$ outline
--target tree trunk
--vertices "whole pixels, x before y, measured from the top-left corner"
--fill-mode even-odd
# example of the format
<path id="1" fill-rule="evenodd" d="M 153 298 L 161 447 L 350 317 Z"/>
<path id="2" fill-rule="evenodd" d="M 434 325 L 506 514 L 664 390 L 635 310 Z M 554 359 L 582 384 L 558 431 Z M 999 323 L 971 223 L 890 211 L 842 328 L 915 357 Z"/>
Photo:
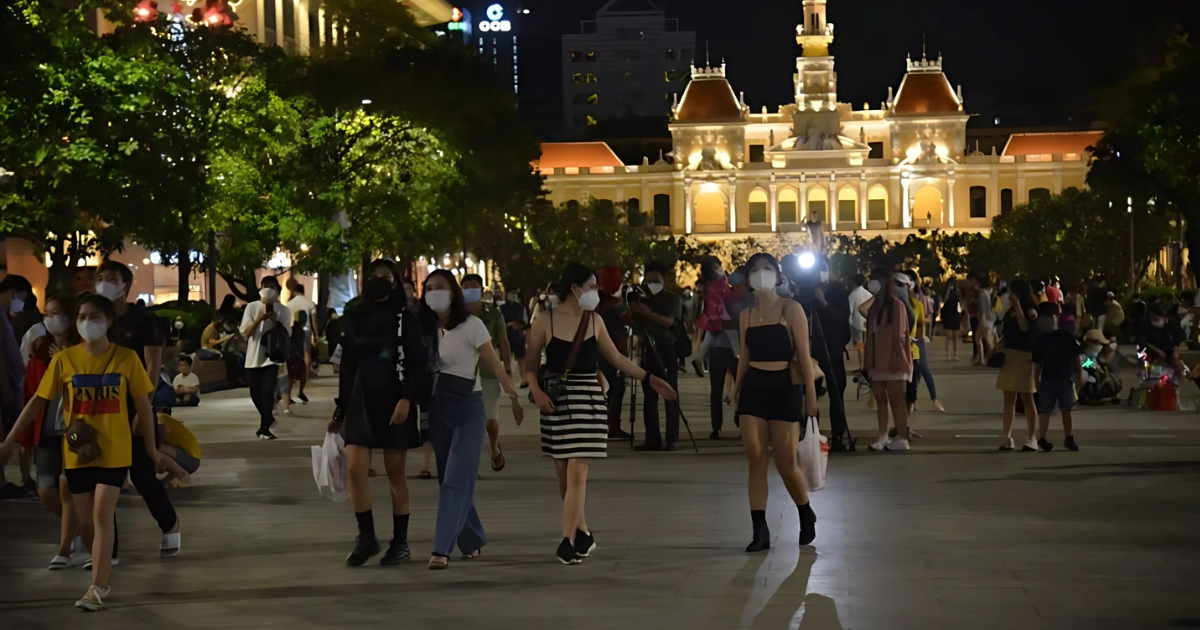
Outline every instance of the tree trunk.
<path id="1" fill-rule="evenodd" d="M 259 299 L 255 273 L 253 270 L 246 270 L 239 275 L 218 271 L 218 273 L 226 282 L 229 287 L 231 292 L 236 298 L 246 302 L 252 302 Z"/>
<path id="2" fill-rule="evenodd" d="M 219 262 L 216 241 L 216 235 L 214 231 L 210 230 L 208 236 L 208 250 L 205 259 L 207 266 L 207 292 L 209 299 L 210 306 L 215 310 L 218 306 L 216 291 L 216 280 L 217 276 L 216 269 Z"/>
<path id="3" fill-rule="evenodd" d="M 71 263 L 70 248 L 70 237 L 65 236 L 56 236 L 56 241 L 48 243 L 45 246 L 50 259 L 50 266 L 48 270 L 48 281 L 46 289 L 46 295 L 70 295 L 74 293 L 73 281 L 77 268 Z"/>
<path id="4" fill-rule="evenodd" d="M 190 297 L 190 277 L 193 263 L 190 257 L 190 248 L 185 242 L 179 246 L 177 262 L 178 282 L 178 300 L 182 305 L 187 303 Z"/>

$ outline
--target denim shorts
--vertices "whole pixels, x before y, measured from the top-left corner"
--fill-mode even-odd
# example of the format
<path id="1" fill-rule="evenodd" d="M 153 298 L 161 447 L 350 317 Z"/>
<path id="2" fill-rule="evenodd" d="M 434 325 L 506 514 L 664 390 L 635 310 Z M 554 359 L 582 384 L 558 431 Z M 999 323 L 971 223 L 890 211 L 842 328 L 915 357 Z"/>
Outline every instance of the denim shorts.
<path id="1" fill-rule="evenodd" d="M 1043 380 L 1038 383 L 1037 396 L 1037 409 L 1040 414 L 1050 414 L 1057 408 L 1064 411 L 1071 411 L 1076 405 L 1076 395 L 1074 383 L 1069 380 L 1059 380 L 1049 381 Z"/>

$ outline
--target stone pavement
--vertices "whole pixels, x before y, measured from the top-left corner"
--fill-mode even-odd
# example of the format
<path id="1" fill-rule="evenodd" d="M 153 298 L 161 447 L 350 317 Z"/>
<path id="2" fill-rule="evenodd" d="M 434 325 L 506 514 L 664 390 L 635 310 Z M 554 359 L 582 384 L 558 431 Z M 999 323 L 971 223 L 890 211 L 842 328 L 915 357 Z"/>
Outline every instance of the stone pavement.
<path id="1" fill-rule="evenodd" d="M 996 372 L 938 360 L 932 365 L 949 414 L 919 411 L 913 421 L 926 435 L 909 453 L 835 455 L 830 462 L 827 488 L 814 495 L 819 535 L 813 547 L 798 548 L 796 512 L 774 471 L 768 517 L 774 538 L 771 552 L 749 556 L 742 551 L 749 538 L 744 462 L 736 439 L 709 442 L 705 382 L 690 376 L 683 381 L 684 407 L 700 440 L 701 453 L 634 454 L 626 444 L 610 444 L 610 459 L 591 466 L 587 513 L 600 547 L 583 566 L 563 567 L 553 559 L 561 513 L 552 466 L 536 452 L 536 412 L 520 428 L 503 419 L 508 468 L 498 475 L 485 466 L 476 498 L 490 541 L 481 560 L 453 560 L 447 572 L 425 570 L 436 509 L 436 482 L 413 480 L 412 563 L 402 567 L 343 567 L 356 531 L 349 507 L 321 501 L 313 482 L 308 447 L 319 442 L 331 408 L 334 379 L 320 379 L 293 416 L 280 416 L 275 443 L 253 440 L 256 419 L 244 390 L 208 396 L 200 408 L 177 411 L 204 444 L 204 460 L 190 487 L 172 492 L 183 523 L 183 554 L 165 561 L 157 557 L 158 532 L 135 494 L 121 502 L 122 564 L 114 570 L 108 611 L 85 617 L 71 605 L 89 583 L 84 571 L 49 572 L 57 523 L 34 502 L 0 502 L 0 628 L 63 628 L 74 622 L 98 629 L 272 628 L 541 629 L 756 628 L 817 630 L 858 629 L 1111 629 L 1200 627 L 1197 482 L 1200 477 L 1200 434 L 1195 411 L 1155 414 L 1118 408 L 1084 409 L 1076 419 L 1080 453 L 997 454 L 1000 394 L 991 388 Z M 850 390 L 851 427 L 865 439 L 873 433 L 874 415 Z M 377 529 L 384 540 L 390 535 L 385 481 L 374 478 Z M 421 458 L 413 452 L 408 471 L 415 476 Z"/>

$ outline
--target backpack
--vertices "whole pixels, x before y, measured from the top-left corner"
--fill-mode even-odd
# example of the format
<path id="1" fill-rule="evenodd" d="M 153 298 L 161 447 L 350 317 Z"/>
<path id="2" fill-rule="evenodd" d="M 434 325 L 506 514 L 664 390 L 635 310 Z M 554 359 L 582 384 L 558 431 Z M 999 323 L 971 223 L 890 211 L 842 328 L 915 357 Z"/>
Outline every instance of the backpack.
<path id="1" fill-rule="evenodd" d="M 265 346 L 268 360 L 274 363 L 281 364 L 285 364 L 291 355 L 291 339 L 283 327 L 277 323 L 277 325 L 263 335 L 262 342 Z"/>

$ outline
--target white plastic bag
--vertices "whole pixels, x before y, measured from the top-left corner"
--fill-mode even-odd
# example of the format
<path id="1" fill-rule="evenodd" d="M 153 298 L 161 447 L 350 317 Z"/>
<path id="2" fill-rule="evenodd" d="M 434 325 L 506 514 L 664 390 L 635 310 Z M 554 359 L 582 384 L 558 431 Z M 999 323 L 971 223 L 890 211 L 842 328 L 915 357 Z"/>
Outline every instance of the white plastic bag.
<path id="1" fill-rule="evenodd" d="M 817 491 L 823 489 L 825 482 L 829 449 L 828 439 L 820 434 L 817 419 L 814 415 L 806 419 L 806 428 L 805 436 L 798 444 L 798 456 L 799 466 L 810 491 Z"/>
<path id="2" fill-rule="evenodd" d="M 314 478 L 321 496 L 326 499 L 339 504 L 347 499 L 346 489 L 347 467 L 344 451 L 344 442 L 340 435 L 333 433 L 326 433 L 323 445 L 311 447 Z"/>

